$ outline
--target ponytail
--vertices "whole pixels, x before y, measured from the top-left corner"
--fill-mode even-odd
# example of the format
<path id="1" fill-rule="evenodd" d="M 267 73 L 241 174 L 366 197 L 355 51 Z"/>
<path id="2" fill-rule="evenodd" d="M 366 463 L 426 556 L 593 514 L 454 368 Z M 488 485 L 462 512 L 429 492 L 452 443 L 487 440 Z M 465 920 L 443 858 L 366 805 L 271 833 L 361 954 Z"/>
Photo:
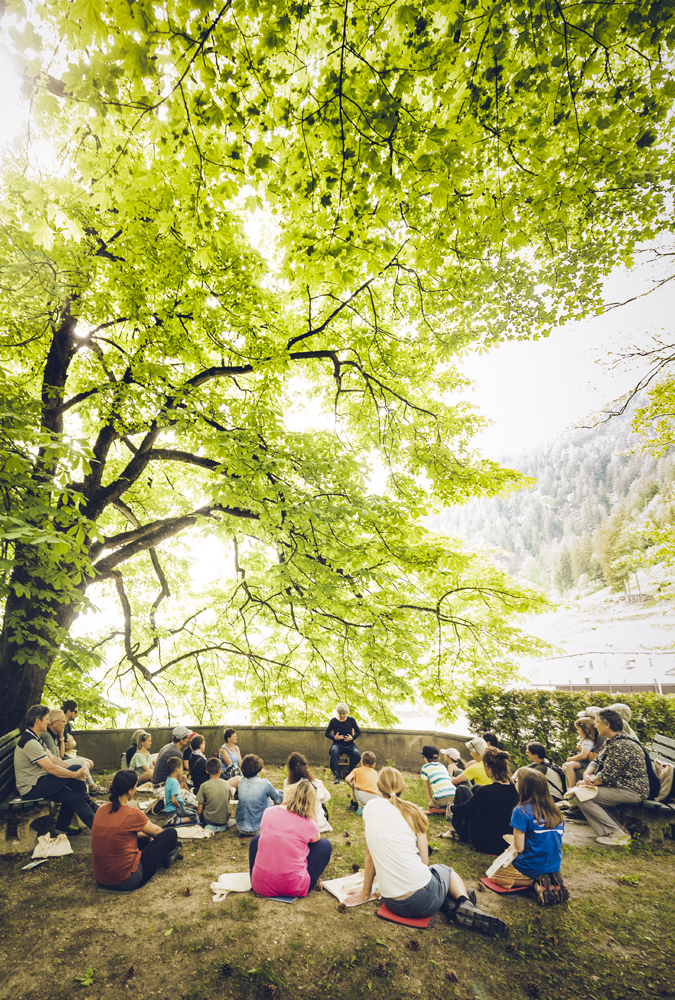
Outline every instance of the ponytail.
<path id="1" fill-rule="evenodd" d="M 120 797 L 127 795 L 129 791 L 137 785 L 138 778 L 134 770 L 130 769 L 125 769 L 117 772 L 113 778 L 109 793 L 109 800 L 112 806 L 111 811 L 113 813 L 119 810 L 120 806 Z"/>
<path id="2" fill-rule="evenodd" d="M 379 773 L 378 780 L 378 788 L 384 797 L 388 799 L 396 807 L 408 824 L 415 835 L 427 833 L 429 822 L 419 806 L 399 798 L 405 786 L 404 779 L 399 771 L 392 767 L 383 767 Z"/>

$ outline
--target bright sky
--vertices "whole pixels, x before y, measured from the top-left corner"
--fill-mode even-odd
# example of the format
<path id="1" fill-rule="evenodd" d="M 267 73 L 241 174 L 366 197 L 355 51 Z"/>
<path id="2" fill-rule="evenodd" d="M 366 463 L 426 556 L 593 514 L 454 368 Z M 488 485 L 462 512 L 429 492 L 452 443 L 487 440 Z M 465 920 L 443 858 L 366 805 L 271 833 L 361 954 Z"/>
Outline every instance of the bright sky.
<path id="1" fill-rule="evenodd" d="M 561 328 L 545 340 L 506 343 L 484 355 L 471 355 L 460 367 L 476 383 L 467 398 L 494 424 L 475 440 L 486 457 L 514 456 L 524 450 L 552 441 L 568 428 L 606 405 L 636 384 L 642 371 L 610 370 L 612 355 L 630 347 L 649 344 L 653 335 L 672 334 L 675 315 L 675 280 L 635 302 L 593 318 Z M 664 267 L 644 265 L 630 273 L 618 269 L 606 283 L 605 302 L 624 301 L 651 288 L 668 273 Z"/>

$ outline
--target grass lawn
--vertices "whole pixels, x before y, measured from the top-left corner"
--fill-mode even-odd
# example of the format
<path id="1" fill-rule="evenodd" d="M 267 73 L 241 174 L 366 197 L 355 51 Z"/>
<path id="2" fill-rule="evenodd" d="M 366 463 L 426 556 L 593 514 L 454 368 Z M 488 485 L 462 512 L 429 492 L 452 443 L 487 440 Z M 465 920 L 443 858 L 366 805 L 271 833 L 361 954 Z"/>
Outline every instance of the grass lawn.
<path id="1" fill-rule="evenodd" d="M 0 857 L 0 996 L 20 1000 L 68 1000 L 75 997 L 114 1000 L 140 993 L 141 1000 L 239 1000 L 261 997 L 347 1000 L 370 996 L 389 1000 L 411 996 L 449 1000 L 516 1000 L 530 998 L 617 1000 L 633 997 L 675 997 L 675 842 L 660 850 L 637 842 L 629 848 L 565 847 L 563 873 L 572 897 L 568 906 L 542 909 L 530 895 L 478 893 L 479 905 L 509 922 L 513 931 L 508 941 L 489 939 L 434 917 L 427 930 L 413 930 L 377 919 L 375 902 L 340 913 L 334 896 L 316 891 L 291 906 L 234 892 L 223 902 L 213 904 L 210 884 L 220 873 L 246 870 L 249 844 L 230 831 L 203 842 L 183 842 L 184 858 L 136 893 L 119 897 L 96 892 L 88 853 L 54 859 L 28 873 L 20 870 L 27 856 Z M 329 805 L 334 853 L 325 877 L 345 876 L 364 861 L 363 819 L 347 809 L 348 789 L 341 784 Z M 429 840 L 434 849 L 431 860 L 453 866 L 472 888 L 491 860 L 464 845 L 437 839 L 445 824 L 443 817 L 431 817 Z M 425 802 L 420 776 L 406 775 L 408 799 Z M 284 778 L 280 769 L 268 768 L 266 774 L 278 788 Z M 333 792 L 330 774 L 317 771 Z"/>

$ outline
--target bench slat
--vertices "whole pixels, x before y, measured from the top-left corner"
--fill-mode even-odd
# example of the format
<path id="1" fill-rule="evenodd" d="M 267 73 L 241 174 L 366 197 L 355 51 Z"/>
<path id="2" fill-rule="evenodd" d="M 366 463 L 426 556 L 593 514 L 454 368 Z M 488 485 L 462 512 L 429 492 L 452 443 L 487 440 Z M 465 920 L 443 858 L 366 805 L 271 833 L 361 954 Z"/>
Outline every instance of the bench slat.
<path id="1" fill-rule="evenodd" d="M 0 760 L 0 784 L 5 780 L 7 774 L 14 775 L 14 760 L 13 755 Z"/>
<path id="2" fill-rule="evenodd" d="M 656 734 L 652 742 L 653 745 L 659 743 L 674 750 L 675 750 L 675 740 L 665 736 L 661 734 Z"/>
<path id="3" fill-rule="evenodd" d="M 654 800 L 645 800 L 641 803 L 644 808 L 667 812 L 675 812 L 674 808 L 669 803 L 665 803 Z"/>
<path id="4" fill-rule="evenodd" d="M 16 788 L 13 773 L 9 779 L 0 785 L 0 809 L 4 803 L 7 798 L 8 799 L 16 794 Z"/>
<path id="5" fill-rule="evenodd" d="M 0 736 L 0 757 L 2 757 L 13 751 L 15 745 L 20 735 L 20 731 L 17 729 L 9 733 Z"/>

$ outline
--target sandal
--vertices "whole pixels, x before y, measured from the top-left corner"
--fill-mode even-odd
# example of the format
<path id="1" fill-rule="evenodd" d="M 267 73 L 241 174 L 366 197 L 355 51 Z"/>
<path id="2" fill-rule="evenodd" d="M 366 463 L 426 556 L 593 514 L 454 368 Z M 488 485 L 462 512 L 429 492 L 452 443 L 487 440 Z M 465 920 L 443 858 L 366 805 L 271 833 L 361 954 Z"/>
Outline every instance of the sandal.
<path id="1" fill-rule="evenodd" d="M 455 830 L 448 830 L 439 834 L 440 839 L 449 839 L 460 842 L 460 838 Z"/>

